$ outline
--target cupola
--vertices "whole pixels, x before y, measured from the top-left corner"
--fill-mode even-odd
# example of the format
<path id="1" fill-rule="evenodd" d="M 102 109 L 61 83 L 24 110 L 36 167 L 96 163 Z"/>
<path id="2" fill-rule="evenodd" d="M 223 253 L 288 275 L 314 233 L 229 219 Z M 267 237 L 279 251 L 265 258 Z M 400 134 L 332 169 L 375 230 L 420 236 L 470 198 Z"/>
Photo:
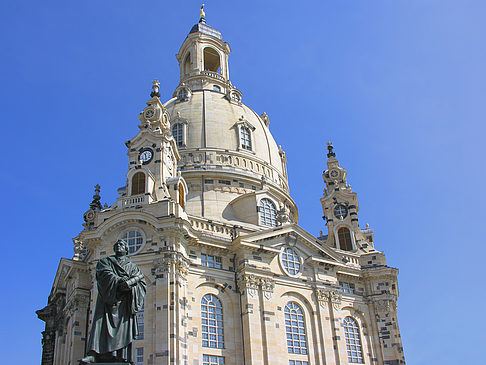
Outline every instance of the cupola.
<path id="1" fill-rule="evenodd" d="M 180 85 L 188 86 L 191 90 L 210 89 L 215 89 L 222 92 L 226 92 L 229 81 L 228 57 L 231 50 L 229 44 L 223 41 L 221 33 L 210 26 L 206 24 L 205 14 L 201 6 L 201 13 L 199 22 L 192 27 L 187 37 L 183 43 L 176 57 L 179 63 L 180 71 Z"/>

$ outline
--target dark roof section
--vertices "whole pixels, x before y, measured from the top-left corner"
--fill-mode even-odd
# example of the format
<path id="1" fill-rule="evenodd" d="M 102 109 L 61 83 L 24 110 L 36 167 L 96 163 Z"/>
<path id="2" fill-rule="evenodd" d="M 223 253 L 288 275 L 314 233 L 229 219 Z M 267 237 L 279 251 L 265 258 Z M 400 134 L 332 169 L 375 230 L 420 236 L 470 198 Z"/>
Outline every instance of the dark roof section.
<path id="1" fill-rule="evenodd" d="M 222 40 L 222 36 L 220 32 L 216 30 L 202 22 L 198 22 L 200 23 L 195 24 L 190 31 L 189 34 L 198 32 L 201 33 L 215 37 L 221 40 Z"/>

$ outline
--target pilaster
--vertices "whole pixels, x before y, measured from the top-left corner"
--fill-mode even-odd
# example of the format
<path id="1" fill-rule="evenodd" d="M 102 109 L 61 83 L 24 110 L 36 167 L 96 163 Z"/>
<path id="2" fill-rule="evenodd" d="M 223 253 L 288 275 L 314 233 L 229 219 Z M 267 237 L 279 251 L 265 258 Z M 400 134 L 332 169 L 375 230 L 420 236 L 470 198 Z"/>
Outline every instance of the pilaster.
<path id="1" fill-rule="evenodd" d="M 187 364 L 187 284 L 186 277 L 188 270 L 188 262 L 181 252 L 174 251 L 167 251 L 163 253 L 161 258 L 154 261 L 152 269 L 152 273 L 155 278 L 155 329 L 154 344 L 155 354 L 154 365 L 160 365 L 176 364 L 183 365 Z"/>

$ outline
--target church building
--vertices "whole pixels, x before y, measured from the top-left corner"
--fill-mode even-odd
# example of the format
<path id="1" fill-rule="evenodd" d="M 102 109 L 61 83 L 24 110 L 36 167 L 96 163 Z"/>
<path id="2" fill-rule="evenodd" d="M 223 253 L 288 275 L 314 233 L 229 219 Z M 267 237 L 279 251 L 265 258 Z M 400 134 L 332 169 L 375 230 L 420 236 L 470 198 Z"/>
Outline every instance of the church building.
<path id="1" fill-rule="evenodd" d="M 139 115 L 138 133 L 126 143 L 127 157 L 126 184 L 118 190 L 119 198 L 109 206 L 100 204 L 100 187 L 96 185 L 93 200 L 84 214 L 84 229 L 75 237 L 73 258 L 61 258 L 46 307 L 36 312 L 45 325 L 42 335 L 42 365 L 75 365 L 84 356 L 97 296 L 95 268 L 99 259 L 113 254 L 113 243 L 120 238 L 128 242 L 130 259 L 143 271 L 147 285 L 143 311 L 137 314 L 140 333 L 133 345 L 133 360 L 136 365 L 258 365 L 405 364 L 397 317 L 398 269 L 387 266 L 384 254 L 375 245 L 372 228 L 360 226 L 358 197 L 347 182 L 347 172 L 340 164 L 331 143 L 327 145 L 327 166 L 323 174 L 324 193 L 321 200 L 327 235 L 313 236 L 298 225 L 299 212 L 289 190 L 286 154 L 273 138 L 268 115 L 257 113 L 244 103 L 244 93 L 233 86 L 229 76 L 229 56 L 231 49 L 219 32 L 207 24 L 202 11 L 200 21 L 192 27 L 177 55 L 180 71 L 180 82 L 169 101 L 160 101 L 159 84 L 155 79 L 149 99 Z"/>

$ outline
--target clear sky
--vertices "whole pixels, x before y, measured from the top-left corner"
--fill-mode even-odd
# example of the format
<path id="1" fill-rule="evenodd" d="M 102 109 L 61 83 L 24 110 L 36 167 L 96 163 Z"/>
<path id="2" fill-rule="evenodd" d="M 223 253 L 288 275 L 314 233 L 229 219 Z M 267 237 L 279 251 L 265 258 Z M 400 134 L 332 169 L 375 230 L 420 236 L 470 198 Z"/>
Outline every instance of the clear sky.
<path id="1" fill-rule="evenodd" d="M 407 364 L 484 364 L 484 257 L 484 148 L 486 92 L 486 1 L 430 0 L 215 1 L 206 0 L 206 23 L 221 31 L 225 40 L 231 44 L 230 79 L 243 93 L 243 101 L 259 113 L 268 113 L 272 134 L 287 153 L 291 193 L 300 210 L 300 225 L 314 235 L 325 229 L 320 202 L 326 142 L 332 139 L 339 162 L 348 170 L 348 181 L 359 195 L 359 225 L 369 223 L 375 234 L 375 248 L 385 251 L 389 265 L 399 268 L 399 321 Z M 117 188 L 125 184 L 128 163 L 124 142 L 137 134 L 138 116 L 149 96 L 152 79 L 160 78 L 162 99 L 169 99 L 178 83 L 178 67 L 175 55 L 193 24 L 198 21 L 200 1 L 31 1 L 1 1 L 0 6 L 0 107 L 4 149 L 0 172 L 3 262 L 0 342 L 3 364 L 40 364 L 42 323 L 33 312 L 45 306 L 60 258 L 73 256 L 71 238 L 80 233 L 83 213 L 88 209 L 95 183 L 101 184 L 102 202 L 114 203 Z"/>

